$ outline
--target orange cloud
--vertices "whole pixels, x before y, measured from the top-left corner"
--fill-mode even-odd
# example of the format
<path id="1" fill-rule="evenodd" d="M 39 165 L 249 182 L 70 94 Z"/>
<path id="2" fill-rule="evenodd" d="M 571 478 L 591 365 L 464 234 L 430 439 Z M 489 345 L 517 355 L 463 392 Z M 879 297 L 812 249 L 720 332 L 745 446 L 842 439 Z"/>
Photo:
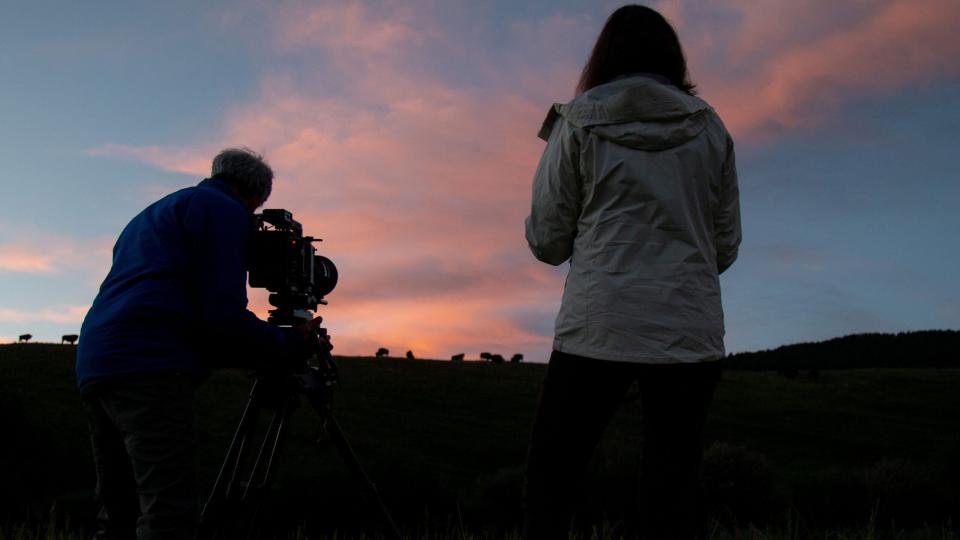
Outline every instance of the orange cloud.
<path id="1" fill-rule="evenodd" d="M 337 354 L 354 355 L 371 355 L 380 347 L 388 347 L 396 357 L 411 349 L 418 358 L 444 358 L 463 351 L 474 359 L 481 350 L 512 354 L 518 352 L 548 353 L 544 336 L 524 326 L 522 313 L 513 316 L 510 309 L 519 306 L 534 306 L 551 305 L 559 295 L 559 282 L 552 288 L 528 289 L 505 282 L 501 288 L 493 281 L 504 276 L 491 276 L 489 281 L 460 289 L 442 287 L 436 291 L 427 283 L 431 277 L 430 273 L 423 276 L 423 287 L 410 289 L 410 282 L 396 283 L 397 290 L 388 290 L 391 284 L 378 280 L 366 280 L 349 290 L 337 290 L 329 296 L 330 305 L 319 310 L 333 339 Z M 265 319 L 270 308 L 263 292 L 251 290 L 251 310 Z M 352 297 L 364 282 L 378 287 L 378 292 Z"/>
<path id="2" fill-rule="evenodd" d="M 96 157 L 121 157 L 141 161 L 165 170 L 197 176 L 209 174 L 211 160 L 216 151 L 211 149 L 201 153 L 194 148 L 184 149 L 156 146 L 134 146 L 119 144 L 106 144 L 86 151 L 88 155 Z"/>
<path id="3" fill-rule="evenodd" d="M 370 354 L 383 345 L 399 354 L 412 349 L 418 357 L 444 357 L 462 351 L 475 357 L 481 348 L 508 353 L 549 349 L 549 337 L 532 333 L 511 319 L 509 311 L 558 299 L 560 277 L 541 268 L 526 251 L 522 230 L 532 175 L 542 144 L 534 135 L 547 105 L 516 94 L 465 89 L 418 77 L 409 65 L 418 61 L 409 54 L 421 42 L 407 30 L 417 25 L 402 13 L 399 24 L 387 25 L 354 3 L 340 9 L 319 9 L 284 28 L 283 46 L 319 47 L 337 56 L 362 55 L 343 75 L 350 79 L 354 93 L 348 98 L 335 98 L 282 75 L 267 78 L 256 101 L 231 109 L 224 122 L 223 144 L 241 143 L 265 150 L 278 176 L 270 206 L 290 208 L 308 232 L 326 239 L 317 247 L 339 265 L 341 284 L 330 296 L 331 306 L 322 309 L 339 354 Z M 358 42 L 314 35 L 318 25 L 344 26 L 370 40 Z M 262 291 L 250 290 L 251 308 L 264 318 L 270 308 Z"/>
<path id="4" fill-rule="evenodd" d="M 0 307 L 0 322 L 9 323 L 27 323 L 46 322 L 64 324 L 80 324 L 89 309 L 89 306 L 63 305 L 53 308 L 49 308 L 38 310 L 24 310 Z"/>
<path id="5" fill-rule="evenodd" d="M 16 246 L 0 246 L 0 270 L 27 273 L 49 273 L 54 271 L 52 257 L 48 254 L 41 254 Z"/>
<path id="6" fill-rule="evenodd" d="M 430 51 L 449 47 L 466 56 L 456 37 L 440 33 L 428 12 L 395 5 L 376 12 L 361 2 L 298 8 L 280 14 L 274 43 L 282 53 L 319 57 L 305 73 L 274 71 L 265 75 L 257 98 L 228 110 L 220 137 L 183 148 L 106 145 L 92 151 L 94 155 L 130 157 L 173 171 L 204 176 L 211 156 L 221 147 L 243 145 L 264 151 L 278 175 L 270 206 L 289 208 L 304 225 L 305 232 L 326 239 L 319 247 L 341 269 L 341 283 L 323 312 L 340 354 L 370 354 L 382 345 L 400 354 L 411 348 L 418 357 L 441 357 L 460 352 L 549 353 L 552 318 L 562 289 L 562 272 L 536 263 L 526 249 L 521 224 L 528 210 L 530 181 L 543 145 L 534 135 L 550 102 L 568 99 L 593 37 L 583 34 L 593 19 L 557 16 L 512 27 L 519 59 L 497 63 L 481 56 L 461 58 L 494 81 L 481 89 L 425 76 Z M 958 46 L 950 31 L 960 5 L 949 0 L 867 2 L 844 8 L 841 20 L 820 24 L 831 3 L 700 3 L 670 2 L 661 6 L 677 24 L 689 54 L 695 79 L 738 137 L 761 141 L 773 130 L 816 127 L 849 100 L 956 73 Z M 263 291 L 250 291 L 252 309 L 264 317 L 268 308 Z M 701 9 L 723 16 L 697 18 Z M 578 54 L 570 43 L 586 43 Z"/>
<path id="7" fill-rule="evenodd" d="M 317 47 L 329 50 L 351 51 L 362 54 L 390 54 L 421 39 L 421 30 L 411 27 L 412 11 L 402 6 L 396 6 L 385 12 L 373 13 L 366 4 L 358 1 L 349 1 L 317 6 L 299 6 L 282 14 L 281 30 L 277 36 L 276 42 L 281 48 L 298 50 L 304 47 Z"/>
<path id="8" fill-rule="evenodd" d="M 548 303 L 559 294 L 559 276 L 548 276 L 526 251 L 522 234 L 531 174 L 541 145 L 531 133 L 540 119 L 541 108 L 515 98 L 479 95 L 432 85 L 421 85 L 418 97 L 397 96 L 395 102 L 381 103 L 382 113 L 375 117 L 362 107 L 350 108 L 321 99 L 272 95 L 245 111 L 234 111 L 229 130 L 236 139 L 263 136 L 258 119 L 281 117 L 288 129 L 270 133 L 277 140 L 254 139 L 271 147 L 270 158 L 282 175 L 272 205 L 292 208 L 307 230 L 325 239 L 319 250 L 333 258 L 341 269 L 341 283 L 324 312 L 340 354 L 370 354 L 382 345 L 400 353 L 412 349 L 418 357 L 442 357 L 472 349 L 549 350 L 548 338 L 524 331 L 502 314 L 502 308 Z M 268 309 L 262 301 L 254 305 L 262 315 Z M 544 280 L 556 286 L 544 292 Z"/>
<path id="9" fill-rule="evenodd" d="M 690 60 L 692 74 L 701 87 L 702 95 L 717 108 L 735 135 L 759 142 L 784 131 L 815 128 L 829 121 L 844 104 L 941 79 L 960 75 L 960 42 L 954 29 L 960 18 L 960 3 L 950 0 L 873 0 L 855 3 L 839 3 L 823 1 L 791 3 L 756 2 L 712 3 L 694 6 L 686 2 L 667 2 L 664 10 L 676 24 Z M 725 23 L 726 27 L 697 16 L 705 11 Z"/>
<path id="10" fill-rule="evenodd" d="M 18 243 L 0 244 L 0 271 L 6 271 L 33 274 L 55 274 L 68 271 L 80 274 L 97 274 L 96 279 L 102 280 L 110 263 L 110 256 L 112 241 L 102 238 L 79 240 L 25 230 L 20 232 Z"/>

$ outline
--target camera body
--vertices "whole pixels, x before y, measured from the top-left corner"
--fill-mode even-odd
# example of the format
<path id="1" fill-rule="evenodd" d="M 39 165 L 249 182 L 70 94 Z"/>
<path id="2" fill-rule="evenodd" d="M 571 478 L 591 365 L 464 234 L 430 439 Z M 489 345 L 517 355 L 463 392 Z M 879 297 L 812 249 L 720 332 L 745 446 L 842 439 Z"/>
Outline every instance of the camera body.
<path id="1" fill-rule="evenodd" d="M 326 304 L 324 297 L 334 289 L 338 280 L 337 269 L 330 259 L 317 254 L 313 244 L 322 240 L 303 235 L 302 225 L 294 219 L 291 212 L 283 209 L 265 209 L 259 214 L 255 214 L 248 247 L 248 259 L 249 283 L 251 287 L 267 289 L 270 293 L 269 301 L 276 309 L 270 310 L 268 322 L 275 325 L 292 326 L 311 319 L 310 311 L 316 311 L 318 304 Z"/>

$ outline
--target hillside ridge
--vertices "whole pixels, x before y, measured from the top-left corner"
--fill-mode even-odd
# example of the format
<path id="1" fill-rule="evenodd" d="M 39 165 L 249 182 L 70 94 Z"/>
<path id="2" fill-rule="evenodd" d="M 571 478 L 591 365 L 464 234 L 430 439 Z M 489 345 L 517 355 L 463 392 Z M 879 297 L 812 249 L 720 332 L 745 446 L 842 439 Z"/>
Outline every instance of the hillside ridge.
<path id="1" fill-rule="evenodd" d="M 784 345 L 774 349 L 730 354 L 726 359 L 728 369 L 755 370 L 846 369 L 869 368 L 960 368 L 960 331 L 950 330 L 923 330 L 894 333 L 871 333 L 853 334 L 816 342 L 808 342 Z"/>
<path id="2" fill-rule="evenodd" d="M 826 340 L 788 344 L 769 349 L 729 354 L 726 359 L 728 369 L 760 371 L 769 370 L 777 371 L 823 369 L 890 368 L 960 368 L 960 330 L 921 330 L 893 333 L 860 333 L 831 338 Z M 71 347 L 60 343 L 39 341 L 27 343 L 2 343 L 0 347 L 58 346 Z M 449 360 L 423 358 L 416 361 L 450 362 Z M 334 358 L 367 358 L 350 356 L 338 356 Z M 399 362 L 410 361 L 398 357 L 393 359 Z"/>

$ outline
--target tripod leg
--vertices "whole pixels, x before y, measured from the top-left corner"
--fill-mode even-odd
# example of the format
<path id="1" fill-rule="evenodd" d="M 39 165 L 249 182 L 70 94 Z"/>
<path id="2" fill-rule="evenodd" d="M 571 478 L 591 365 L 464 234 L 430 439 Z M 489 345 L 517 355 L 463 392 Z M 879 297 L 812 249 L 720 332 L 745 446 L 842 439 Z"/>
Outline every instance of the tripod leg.
<path id="1" fill-rule="evenodd" d="M 245 480 L 237 485 L 243 489 L 242 495 L 233 497 L 233 522 L 223 525 L 231 533 L 229 538 L 257 538 L 260 531 L 258 522 L 260 506 L 272 480 L 277 455 L 280 449 L 288 419 L 297 405 L 298 399 L 295 394 L 285 397 L 281 404 L 277 405 L 270 421 L 263 434 L 263 438 L 255 459 L 251 465 Z"/>
<path id="2" fill-rule="evenodd" d="M 359 481 L 369 501 L 377 505 L 382 523 L 385 529 L 384 537 L 394 540 L 401 540 L 402 537 L 388 510 L 382 500 L 376 486 L 371 480 L 364 469 L 332 412 L 327 411 L 325 424 L 327 432 L 348 468 Z"/>
<path id="3" fill-rule="evenodd" d="M 258 389 L 256 381 L 216 481 L 202 513 L 201 522 L 204 538 L 252 538 L 256 533 L 256 522 L 259 506 L 272 478 L 275 462 L 285 430 L 286 420 L 292 413 L 299 400 L 296 394 L 287 395 L 278 405 L 273 398 L 266 399 L 274 413 L 263 434 L 256 457 L 250 462 L 247 450 L 252 450 L 255 425 L 265 401 L 264 395 L 271 395 L 268 387 Z"/>
<path id="4" fill-rule="evenodd" d="M 252 503 L 259 506 L 261 492 L 267 488 L 271 480 L 276 458 L 285 429 L 286 420 L 291 414 L 296 404 L 296 397 L 287 399 L 281 408 L 276 410 L 264 436 L 264 440 L 261 446 L 241 500 L 242 504 Z"/>
<path id="5" fill-rule="evenodd" d="M 254 382 L 239 423 L 213 486 L 201 513 L 201 529 L 208 530 L 214 527 L 228 505 L 236 478 L 242 459 L 245 443 L 254 425 L 259 412 L 259 406 L 256 395 L 257 383 Z M 229 481 L 227 477 L 228 472 L 230 476 Z"/>

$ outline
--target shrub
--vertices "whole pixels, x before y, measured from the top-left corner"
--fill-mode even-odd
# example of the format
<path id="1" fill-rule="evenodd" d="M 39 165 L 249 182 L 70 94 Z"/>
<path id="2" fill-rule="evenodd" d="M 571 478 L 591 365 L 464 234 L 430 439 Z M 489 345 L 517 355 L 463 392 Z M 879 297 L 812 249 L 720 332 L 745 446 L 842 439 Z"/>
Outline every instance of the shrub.
<path id="1" fill-rule="evenodd" d="M 943 467 L 928 463 L 919 463 L 899 458 L 883 458 L 863 470 L 862 479 L 867 497 L 875 506 L 875 518 L 881 526 L 894 523 L 898 526 L 917 526 L 927 523 L 937 523 L 948 519 L 952 509 L 948 501 L 957 500 L 956 489 L 944 473 Z"/>
<path id="2" fill-rule="evenodd" d="M 774 479 L 774 474 L 764 455 L 741 446 L 732 445 L 716 441 L 704 452 L 702 473 L 705 502 L 708 512 L 714 515 L 724 526 L 735 527 L 739 524 L 766 523 L 770 521 L 775 513 L 785 507 L 785 497 L 780 491 Z"/>

